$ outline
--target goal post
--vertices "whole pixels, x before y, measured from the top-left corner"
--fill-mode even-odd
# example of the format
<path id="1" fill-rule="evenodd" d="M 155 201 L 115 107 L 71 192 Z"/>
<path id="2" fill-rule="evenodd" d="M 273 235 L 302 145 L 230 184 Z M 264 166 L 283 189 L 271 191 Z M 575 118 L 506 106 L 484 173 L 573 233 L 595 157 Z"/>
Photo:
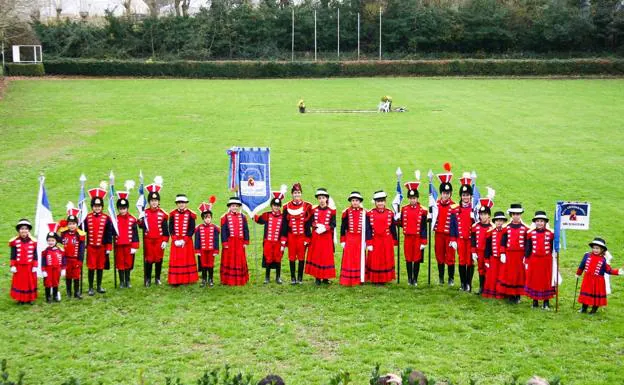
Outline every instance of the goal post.
<path id="1" fill-rule="evenodd" d="M 42 45 L 12 45 L 12 58 L 14 63 L 42 63 Z"/>

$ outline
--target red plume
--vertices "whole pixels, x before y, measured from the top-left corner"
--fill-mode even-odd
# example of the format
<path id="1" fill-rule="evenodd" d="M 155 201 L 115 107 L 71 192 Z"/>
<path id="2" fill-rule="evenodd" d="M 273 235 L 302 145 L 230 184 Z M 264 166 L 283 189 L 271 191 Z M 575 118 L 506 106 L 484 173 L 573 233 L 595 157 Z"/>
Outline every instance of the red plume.
<path id="1" fill-rule="evenodd" d="M 443 166 L 446 171 L 449 172 L 451 171 L 451 164 L 449 162 L 445 162 Z"/>
<path id="2" fill-rule="evenodd" d="M 209 197 L 209 203 L 214 204 L 216 201 L 216 196 L 213 195 Z"/>

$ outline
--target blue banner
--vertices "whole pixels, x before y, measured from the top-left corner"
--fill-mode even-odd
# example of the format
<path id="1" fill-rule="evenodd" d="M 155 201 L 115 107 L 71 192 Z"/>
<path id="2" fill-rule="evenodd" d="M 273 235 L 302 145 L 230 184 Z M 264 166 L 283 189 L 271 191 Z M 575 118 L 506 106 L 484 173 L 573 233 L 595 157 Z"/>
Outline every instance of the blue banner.
<path id="1" fill-rule="evenodd" d="M 253 215 L 267 206 L 271 198 L 270 167 L 270 149 L 253 147 L 252 148 L 240 147 L 236 147 L 229 150 L 230 157 L 236 159 L 235 165 L 237 169 L 232 174 L 236 176 L 235 184 L 238 186 L 238 195 L 241 200 L 243 207 L 249 215 Z"/>

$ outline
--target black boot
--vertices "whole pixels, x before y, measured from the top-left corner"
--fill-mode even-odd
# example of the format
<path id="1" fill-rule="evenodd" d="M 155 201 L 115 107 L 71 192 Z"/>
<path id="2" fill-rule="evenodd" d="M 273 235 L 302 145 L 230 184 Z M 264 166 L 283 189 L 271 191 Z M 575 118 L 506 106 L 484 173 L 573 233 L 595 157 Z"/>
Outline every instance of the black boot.
<path id="1" fill-rule="evenodd" d="M 46 301 L 47 303 L 51 303 L 52 301 L 51 302 L 51 297 L 50 288 L 46 287 L 45 286 L 45 291 Z"/>
<path id="2" fill-rule="evenodd" d="M 293 285 L 297 283 L 296 276 L 296 262 L 294 261 L 289 261 L 290 272 L 291 278 L 291 284 L 293 284 Z"/>
<path id="3" fill-rule="evenodd" d="M 444 269 L 445 265 L 443 264 L 438 264 L 439 280 L 439 285 L 444 285 Z"/>
<path id="4" fill-rule="evenodd" d="M 52 297 L 54 302 L 60 302 L 59 296 L 58 287 L 54 287 L 53 289 L 52 287 Z"/>
<path id="5" fill-rule="evenodd" d="M 162 261 L 155 263 L 155 284 L 157 285 L 161 285 L 161 281 Z"/>
<path id="6" fill-rule="evenodd" d="M 597 312 L 598 308 L 598 306 L 592 306 L 592 308 L 590 312 L 588 313 L 591 314 L 595 314 Z"/>
<path id="7" fill-rule="evenodd" d="M 119 284 L 119 288 L 124 288 L 126 287 L 125 280 L 125 271 L 123 270 L 118 270 L 120 282 Z"/>
<path id="8" fill-rule="evenodd" d="M 452 265 L 448 265 L 448 277 L 449 275 L 448 281 L 448 285 L 450 286 L 454 286 L 454 276 L 455 266 L 454 264 Z"/>
<path id="9" fill-rule="evenodd" d="M 80 281 L 78 280 L 74 280 L 73 285 L 74 283 L 74 298 L 78 299 L 82 299 L 81 293 L 80 290 Z"/>
<path id="10" fill-rule="evenodd" d="M 316 286 L 320 286 L 321 284 L 321 279 L 317 279 L 319 278 L 315 279 L 315 282 Z"/>
<path id="11" fill-rule="evenodd" d="M 468 266 L 467 271 L 466 281 L 467 289 L 468 292 L 471 292 L 472 288 L 472 284 L 474 273 L 474 265 L 470 266 Z"/>
<path id="12" fill-rule="evenodd" d="M 413 286 L 417 286 L 418 279 L 420 267 L 420 263 L 416 262 L 413 265 Z"/>
<path id="13" fill-rule="evenodd" d="M 106 291 L 103 287 L 102 289 L 103 270 L 97 270 L 96 273 L 96 277 L 97 281 L 96 282 L 97 286 L 97 290 L 96 291 L 101 294 L 106 293 Z"/>
<path id="14" fill-rule="evenodd" d="M 263 283 L 265 284 L 269 284 L 270 282 L 270 267 L 266 267 L 265 270 L 265 279 Z"/>
<path id="15" fill-rule="evenodd" d="M 550 310 L 549 301 L 550 300 L 544 300 L 543 303 L 543 309 L 546 310 Z"/>
<path id="16" fill-rule="evenodd" d="M 144 286 L 147 287 L 151 287 L 152 271 L 153 264 L 151 263 L 146 262 L 145 269 Z"/>
<path id="17" fill-rule="evenodd" d="M 276 267 L 276 283 L 280 285 L 284 282 L 282 280 L 281 277 L 281 264 L 278 263 Z"/>
<path id="18" fill-rule="evenodd" d="M 579 313 L 587 313 L 588 305 L 583 304 L 580 310 L 579 309 Z"/>
<path id="19" fill-rule="evenodd" d="M 407 262 L 406 260 L 406 268 L 408 276 L 408 284 L 409 286 L 413 285 L 413 262 Z"/>
<path id="20" fill-rule="evenodd" d="M 533 300 L 532 304 L 532 308 L 538 308 L 539 306 L 539 301 L 537 300 Z"/>
<path id="21" fill-rule="evenodd" d="M 479 275 L 479 288 L 478 292 L 474 293 L 477 295 L 482 295 L 483 291 L 484 291 L 485 279 L 486 276 L 484 275 Z"/>
<path id="22" fill-rule="evenodd" d="M 305 261 L 301 260 L 300 262 L 299 260 L 298 271 L 298 277 L 297 282 L 298 284 L 302 284 L 303 279 L 303 275 L 305 266 Z"/>
<path id="23" fill-rule="evenodd" d="M 200 287 L 205 287 L 207 283 L 207 269 L 203 269 L 201 270 L 202 278 L 201 282 Z"/>
<path id="24" fill-rule="evenodd" d="M 66 285 L 66 289 L 67 297 L 70 298 L 72 297 L 72 280 L 70 279 L 65 279 Z"/>
<path id="25" fill-rule="evenodd" d="M 95 270 L 88 270 L 88 284 L 89 286 L 88 295 L 91 296 L 95 295 L 95 292 L 93 288 L 94 278 L 95 274 Z"/>
<path id="26" fill-rule="evenodd" d="M 467 290 L 467 285 L 466 280 L 467 270 L 465 265 L 459 265 L 458 267 L 460 279 L 460 290 L 465 291 Z M 450 267 L 449 269 L 449 277 L 450 275 Z M 449 284 L 450 286 L 450 281 Z"/>
<path id="27" fill-rule="evenodd" d="M 209 280 L 209 286 L 212 287 L 214 286 L 213 276 L 214 274 L 214 268 L 208 268 Z"/>
<path id="28" fill-rule="evenodd" d="M 125 276 L 126 288 L 130 288 L 132 287 L 131 285 L 130 278 L 131 270 L 129 269 L 127 270 L 125 270 Z"/>

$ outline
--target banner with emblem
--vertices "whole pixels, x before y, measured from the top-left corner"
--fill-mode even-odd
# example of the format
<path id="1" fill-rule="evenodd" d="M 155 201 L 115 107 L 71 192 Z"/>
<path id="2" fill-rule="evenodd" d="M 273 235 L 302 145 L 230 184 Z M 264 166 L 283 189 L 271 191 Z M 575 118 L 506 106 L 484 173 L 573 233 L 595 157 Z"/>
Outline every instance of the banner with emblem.
<path id="1" fill-rule="evenodd" d="M 590 220 L 590 203 L 586 202 L 572 202 L 561 201 L 557 202 L 560 212 L 560 229 L 581 230 L 589 230 Z"/>
<path id="2" fill-rule="evenodd" d="M 228 178 L 228 188 L 237 192 L 240 199 L 246 212 L 251 216 L 260 211 L 268 205 L 272 196 L 271 194 L 270 171 L 270 149 L 266 147 L 233 147 L 227 151 L 230 160 Z"/>

